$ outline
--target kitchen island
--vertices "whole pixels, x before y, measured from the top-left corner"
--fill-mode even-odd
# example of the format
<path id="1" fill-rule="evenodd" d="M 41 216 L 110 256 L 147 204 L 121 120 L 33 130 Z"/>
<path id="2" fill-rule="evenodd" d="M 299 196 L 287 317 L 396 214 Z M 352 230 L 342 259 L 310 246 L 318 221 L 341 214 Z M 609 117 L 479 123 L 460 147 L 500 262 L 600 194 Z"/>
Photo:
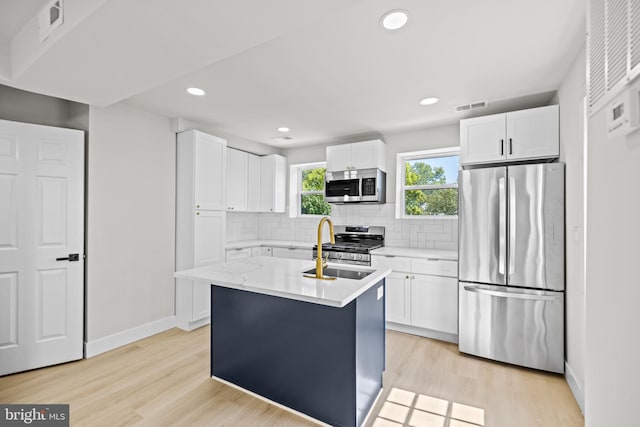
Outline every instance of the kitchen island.
<path id="1" fill-rule="evenodd" d="M 330 264 L 329 267 L 353 271 L 366 271 L 372 273 L 360 279 L 337 278 L 331 282 L 303 277 L 303 273 L 314 268 L 315 262 L 267 257 L 255 257 L 176 273 L 176 276 L 211 283 L 211 377 L 251 393 L 316 421 L 335 426 L 361 426 L 382 390 L 382 374 L 385 366 L 384 317 L 384 279 L 391 271 Z"/>

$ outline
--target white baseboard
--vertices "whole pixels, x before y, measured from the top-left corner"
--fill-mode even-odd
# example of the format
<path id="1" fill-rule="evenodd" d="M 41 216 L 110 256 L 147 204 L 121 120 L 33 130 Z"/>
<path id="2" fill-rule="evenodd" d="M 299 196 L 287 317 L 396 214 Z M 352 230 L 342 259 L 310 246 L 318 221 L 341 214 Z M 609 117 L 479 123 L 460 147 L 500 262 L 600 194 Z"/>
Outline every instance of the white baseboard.
<path id="1" fill-rule="evenodd" d="M 89 358 L 111 350 L 170 329 L 176 326 L 176 319 L 174 315 L 166 318 L 160 319 L 137 327 L 113 334 L 108 336 L 84 343 L 84 348 L 85 358 Z"/>
<path id="2" fill-rule="evenodd" d="M 417 327 L 409 325 L 405 325 L 386 321 L 386 329 L 388 329 L 396 331 L 424 337 L 429 338 L 435 339 L 452 343 L 457 344 L 458 342 L 458 336 L 454 334 Z"/>
<path id="3" fill-rule="evenodd" d="M 565 378 L 574 397 L 583 415 L 585 414 L 584 407 L 584 392 L 582 386 L 578 382 L 575 376 L 568 363 L 565 360 Z"/>
<path id="4" fill-rule="evenodd" d="M 185 321 L 177 320 L 176 324 L 175 326 L 185 331 L 189 332 L 196 329 L 206 325 L 210 323 L 210 316 L 196 321 Z"/>

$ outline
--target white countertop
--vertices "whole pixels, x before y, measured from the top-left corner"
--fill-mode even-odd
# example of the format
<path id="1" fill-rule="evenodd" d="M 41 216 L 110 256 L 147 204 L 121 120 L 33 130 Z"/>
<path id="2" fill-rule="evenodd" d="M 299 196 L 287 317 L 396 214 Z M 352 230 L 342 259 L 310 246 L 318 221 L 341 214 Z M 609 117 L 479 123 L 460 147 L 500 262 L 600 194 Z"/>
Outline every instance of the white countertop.
<path id="1" fill-rule="evenodd" d="M 254 257 L 239 261 L 231 261 L 226 263 L 176 272 L 175 277 L 195 280 L 230 288 L 321 304 L 329 306 L 344 307 L 389 274 L 392 270 L 375 270 L 371 268 L 329 263 L 329 267 L 357 270 L 374 270 L 372 274 L 360 280 L 354 280 L 339 278 L 332 281 L 317 280 L 303 277 L 303 271 L 315 268 L 315 261 L 310 261 L 268 257 Z"/>
<path id="2" fill-rule="evenodd" d="M 293 248 L 312 249 L 315 243 L 311 242 L 294 241 L 280 240 L 242 240 L 238 241 L 231 241 L 225 243 L 225 249 L 237 249 L 255 247 L 274 247 Z"/>
<path id="3" fill-rule="evenodd" d="M 371 252 L 372 255 L 389 256 L 395 256 L 415 258 L 458 261 L 458 252 L 450 250 L 427 249 L 400 247 L 392 247 L 386 246 L 381 248 L 376 249 Z"/>

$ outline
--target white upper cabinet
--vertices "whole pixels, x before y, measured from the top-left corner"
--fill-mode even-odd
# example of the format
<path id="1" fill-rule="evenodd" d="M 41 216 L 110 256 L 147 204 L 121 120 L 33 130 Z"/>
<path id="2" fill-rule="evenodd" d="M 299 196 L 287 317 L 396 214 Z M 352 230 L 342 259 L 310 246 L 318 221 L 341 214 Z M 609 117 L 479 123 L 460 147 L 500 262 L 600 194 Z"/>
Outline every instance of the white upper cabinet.
<path id="1" fill-rule="evenodd" d="M 342 144 L 344 145 L 331 146 L 327 147 L 326 151 L 327 171 L 342 171 L 351 169 L 351 144 Z"/>
<path id="2" fill-rule="evenodd" d="M 462 164 L 484 163 L 506 160 L 505 144 L 506 132 L 506 114 L 497 114 L 472 119 L 460 120 L 461 144 L 461 153 L 460 155 Z"/>
<path id="3" fill-rule="evenodd" d="M 243 151 L 227 148 L 227 166 L 226 193 L 227 197 L 226 210 L 231 211 L 247 211 L 248 183 L 248 170 L 249 154 Z"/>
<path id="4" fill-rule="evenodd" d="M 557 105 L 548 106 L 463 120 L 460 121 L 461 155 L 461 164 L 465 165 L 536 159 L 557 158 L 559 154 L 559 110 Z"/>
<path id="5" fill-rule="evenodd" d="M 247 193 L 247 210 L 250 212 L 256 212 L 260 211 L 261 173 L 261 157 L 253 154 L 248 154 Z"/>
<path id="6" fill-rule="evenodd" d="M 326 148 L 327 171 L 331 172 L 358 169 L 380 169 L 386 172 L 386 144 L 380 140 L 371 140 L 362 142 L 332 146 Z"/>
<path id="7" fill-rule="evenodd" d="M 195 130 L 191 130 L 177 134 L 178 154 L 178 170 L 179 178 L 189 193 L 180 194 L 185 203 L 189 203 L 191 208 L 207 210 L 223 210 L 225 206 L 225 188 L 224 183 L 226 167 L 226 143 L 224 139 Z"/>
<path id="8" fill-rule="evenodd" d="M 276 154 L 261 156 L 260 203 L 260 212 L 277 212 L 282 213 L 286 211 L 286 170 L 287 162 L 285 157 Z"/>
<path id="9" fill-rule="evenodd" d="M 558 105 L 549 106 L 512 112 L 506 115 L 507 144 L 506 151 L 507 159 L 518 160 L 559 157 L 559 109 Z"/>

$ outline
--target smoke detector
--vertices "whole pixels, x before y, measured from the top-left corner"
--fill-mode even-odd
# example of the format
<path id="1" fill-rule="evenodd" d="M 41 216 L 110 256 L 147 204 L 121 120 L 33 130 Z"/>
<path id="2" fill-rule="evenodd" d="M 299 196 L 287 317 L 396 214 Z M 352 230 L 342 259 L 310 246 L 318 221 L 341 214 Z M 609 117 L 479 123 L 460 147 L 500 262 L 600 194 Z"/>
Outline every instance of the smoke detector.
<path id="1" fill-rule="evenodd" d="M 51 34 L 55 30 L 63 24 L 63 4 L 62 0 L 51 0 L 41 10 L 38 15 L 39 37 L 42 44 Z"/>
<path id="2" fill-rule="evenodd" d="M 488 106 L 488 101 L 478 101 L 469 104 L 465 104 L 456 106 L 455 109 L 456 112 L 461 112 L 485 108 Z"/>

